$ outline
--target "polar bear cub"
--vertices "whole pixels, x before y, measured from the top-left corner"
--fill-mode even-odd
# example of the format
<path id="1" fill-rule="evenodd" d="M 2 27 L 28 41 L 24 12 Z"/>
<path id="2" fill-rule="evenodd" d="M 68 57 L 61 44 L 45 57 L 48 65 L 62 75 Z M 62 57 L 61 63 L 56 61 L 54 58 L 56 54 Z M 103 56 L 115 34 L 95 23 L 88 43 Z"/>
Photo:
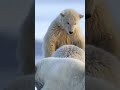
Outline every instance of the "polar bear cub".
<path id="1" fill-rule="evenodd" d="M 40 90 L 85 90 L 85 63 L 82 62 L 82 61 L 71 59 L 73 58 L 58 58 L 52 57 L 50 58 L 45 58 L 36 64 L 36 67 L 35 80 L 37 83 L 41 83 L 43 84 L 43 88 Z"/>
<path id="2" fill-rule="evenodd" d="M 78 59 L 84 62 L 85 62 L 85 51 L 82 49 L 74 45 L 64 45 L 62 46 L 55 51 L 52 56 L 53 57 L 67 58 L 73 58 Z"/>
<path id="3" fill-rule="evenodd" d="M 57 49 L 61 46 L 70 44 L 75 45 L 83 49 L 85 49 L 85 40 L 82 33 L 80 29 L 79 23 L 80 19 L 84 16 L 79 14 L 79 13 L 72 9 L 65 9 L 67 10 L 63 10 L 54 20 L 49 27 L 47 32 L 44 38 L 43 43 L 43 51 L 44 57 L 50 57 L 53 53 Z"/>

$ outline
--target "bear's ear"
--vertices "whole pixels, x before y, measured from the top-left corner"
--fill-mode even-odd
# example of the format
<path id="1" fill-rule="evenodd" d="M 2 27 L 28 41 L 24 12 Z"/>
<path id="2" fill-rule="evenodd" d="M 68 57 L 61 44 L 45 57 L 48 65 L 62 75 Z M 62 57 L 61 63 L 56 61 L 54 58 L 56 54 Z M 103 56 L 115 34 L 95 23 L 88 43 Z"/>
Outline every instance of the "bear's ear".
<path id="1" fill-rule="evenodd" d="M 65 16 L 64 13 L 60 13 L 60 14 L 63 18 Z"/>
<path id="2" fill-rule="evenodd" d="M 85 16 L 80 14 L 79 17 L 82 18 Z"/>

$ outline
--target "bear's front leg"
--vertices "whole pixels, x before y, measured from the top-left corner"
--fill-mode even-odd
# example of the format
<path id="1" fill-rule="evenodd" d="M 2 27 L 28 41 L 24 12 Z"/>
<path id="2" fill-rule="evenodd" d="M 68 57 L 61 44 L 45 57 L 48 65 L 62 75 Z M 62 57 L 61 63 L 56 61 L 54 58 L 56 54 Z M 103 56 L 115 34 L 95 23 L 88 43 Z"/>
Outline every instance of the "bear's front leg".
<path id="1" fill-rule="evenodd" d="M 54 51 L 55 53 L 55 44 L 53 42 L 49 42 L 45 44 L 44 47 L 44 57 L 50 57 L 53 53 Z"/>

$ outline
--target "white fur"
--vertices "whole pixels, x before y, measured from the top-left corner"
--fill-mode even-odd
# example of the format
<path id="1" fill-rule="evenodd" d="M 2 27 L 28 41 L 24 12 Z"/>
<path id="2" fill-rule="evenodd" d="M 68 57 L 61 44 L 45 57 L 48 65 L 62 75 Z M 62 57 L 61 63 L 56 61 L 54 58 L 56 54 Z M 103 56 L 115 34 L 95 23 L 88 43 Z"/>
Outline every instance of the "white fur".
<path id="1" fill-rule="evenodd" d="M 52 56 L 54 57 L 67 58 L 73 58 L 78 59 L 84 62 L 85 62 L 85 51 L 78 47 L 74 45 L 64 45 L 62 46 L 55 51 Z"/>
<path id="2" fill-rule="evenodd" d="M 37 83 L 41 83 L 43 84 L 43 88 L 40 90 L 85 90 L 85 64 L 82 62 L 78 60 L 76 60 L 69 58 L 58 58 L 52 57 L 54 58 L 47 58 L 42 60 L 36 64 L 36 68 L 37 68 L 35 75 L 35 80 Z"/>

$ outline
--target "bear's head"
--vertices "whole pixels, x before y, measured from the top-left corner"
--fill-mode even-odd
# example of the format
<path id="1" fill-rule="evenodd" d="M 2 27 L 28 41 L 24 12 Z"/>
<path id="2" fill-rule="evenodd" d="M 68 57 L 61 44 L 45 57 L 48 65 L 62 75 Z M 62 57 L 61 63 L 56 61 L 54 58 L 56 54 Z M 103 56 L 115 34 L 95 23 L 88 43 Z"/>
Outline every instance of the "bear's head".
<path id="1" fill-rule="evenodd" d="M 97 7 L 97 6 L 102 5 L 103 1 L 104 0 L 86 0 L 85 5 L 86 9 L 85 7 L 85 19 L 87 19 L 91 18 L 94 12 Z"/>
<path id="2" fill-rule="evenodd" d="M 85 4 L 86 6 L 85 10 L 86 8 L 85 13 L 85 19 L 87 19 L 91 18 L 92 15 L 95 8 L 95 0 L 86 0 Z"/>
<path id="3" fill-rule="evenodd" d="M 83 18 L 83 15 L 80 15 L 79 13 L 72 9 L 67 9 L 65 10 L 64 10 L 60 13 L 59 18 L 59 22 L 63 29 L 65 29 L 68 34 L 73 34 L 75 29 L 78 25 L 81 18 Z"/>

